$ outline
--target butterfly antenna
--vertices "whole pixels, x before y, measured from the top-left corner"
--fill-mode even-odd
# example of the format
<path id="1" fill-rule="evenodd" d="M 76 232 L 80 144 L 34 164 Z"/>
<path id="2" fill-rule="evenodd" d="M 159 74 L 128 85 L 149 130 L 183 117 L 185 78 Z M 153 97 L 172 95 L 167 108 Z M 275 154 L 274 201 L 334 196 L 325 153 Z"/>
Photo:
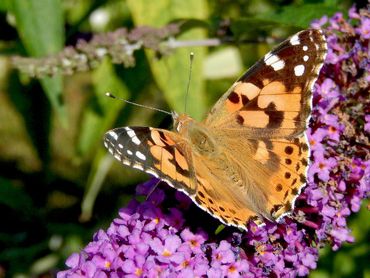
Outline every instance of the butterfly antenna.
<path id="1" fill-rule="evenodd" d="M 157 111 L 173 116 L 173 113 L 157 108 L 152 107 L 144 105 L 129 101 L 125 99 L 117 97 L 114 95 L 108 92 L 105 95 L 111 98 L 120 100 L 126 103 L 134 105 L 140 107 Z"/>
<path id="2" fill-rule="evenodd" d="M 185 98 L 185 114 L 187 110 L 187 102 L 189 91 L 191 78 L 192 72 L 192 68 L 194 56 L 194 53 L 192 52 L 190 52 L 190 57 L 189 55 L 190 63 L 189 76 L 188 81 L 186 93 Z"/>

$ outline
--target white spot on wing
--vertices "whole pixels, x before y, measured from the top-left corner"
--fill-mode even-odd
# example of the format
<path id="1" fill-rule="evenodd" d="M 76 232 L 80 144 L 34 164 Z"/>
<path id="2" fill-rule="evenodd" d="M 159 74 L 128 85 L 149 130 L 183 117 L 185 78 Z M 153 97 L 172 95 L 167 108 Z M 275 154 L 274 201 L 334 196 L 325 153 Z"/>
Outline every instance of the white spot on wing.
<path id="1" fill-rule="evenodd" d="M 297 34 L 293 36 L 292 36 L 290 40 L 290 44 L 293 45 L 299 45 L 300 43 L 300 41 L 298 36 Z"/>
<path id="2" fill-rule="evenodd" d="M 141 141 L 135 136 L 136 137 L 132 137 L 131 139 L 134 144 L 139 145 L 141 144 Z"/>
<path id="3" fill-rule="evenodd" d="M 130 161 L 126 160 L 124 160 L 121 162 L 125 165 L 130 166 Z"/>
<path id="4" fill-rule="evenodd" d="M 304 72 L 305 68 L 303 65 L 298 65 L 294 67 L 294 72 L 296 76 L 302 76 Z"/>
<path id="5" fill-rule="evenodd" d="M 129 155 L 133 155 L 133 152 L 129 150 L 127 150 L 127 154 Z"/>
<path id="6" fill-rule="evenodd" d="M 148 169 L 144 171 L 147 172 L 147 173 L 152 175 L 157 178 L 160 176 L 157 174 L 157 173 L 150 169 Z"/>
<path id="7" fill-rule="evenodd" d="M 272 55 L 271 51 L 270 53 L 269 51 L 266 55 L 265 53 L 264 59 L 265 63 L 267 59 L 268 60 Z"/>
<path id="8" fill-rule="evenodd" d="M 269 66 L 273 67 L 274 70 L 277 71 L 284 68 L 285 64 L 283 60 L 282 60 L 277 56 L 269 53 L 265 55 L 264 60 L 265 64 Z"/>
<path id="9" fill-rule="evenodd" d="M 132 130 L 128 130 L 127 132 L 128 136 L 132 137 L 136 137 L 136 135 L 134 131 Z"/>
<path id="10" fill-rule="evenodd" d="M 307 45 L 304 45 L 302 49 L 304 50 L 302 51 L 307 51 L 308 49 Z"/>
<path id="11" fill-rule="evenodd" d="M 130 138 L 131 136 L 131 140 L 134 144 L 139 145 L 141 144 L 141 142 L 137 137 L 135 131 L 129 128 L 130 127 L 125 127 L 126 132 L 127 130 L 127 134 Z"/>
<path id="12" fill-rule="evenodd" d="M 279 61 L 271 65 L 275 71 L 277 71 L 284 68 L 285 64 L 286 63 L 282 60 Z"/>
<path id="13" fill-rule="evenodd" d="M 113 131 L 109 131 L 108 134 L 115 140 L 119 139 L 118 138 L 118 134 L 117 133 Z"/>
<path id="14" fill-rule="evenodd" d="M 118 147 L 122 149 L 123 147 L 123 145 L 122 144 L 118 144 Z"/>
<path id="15" fill-rule="evenodd" d="M 136 151 L 135 155 L 140 159 L 145 161 L 146 160 L 146 156 L 142 153 L 138 151 Z"/>
<path id="16" fill-rule="evenodd" d="M 308 61 L 309 57 L 308 55 L 304 55 L 303 59 L 304 61 Z"/>
<path id="17" fill-rule="evenodd" d="M 264 63 L 265 61 L 266 65 L 270 65 L 280 60 L 278 56 L 268 53 L 269 54 L 266 54 L 264 58 Z"/>
<path id="18" fill-rule="evenodd" d="M 143 171 L 144 169 L 142 165 L 140 164 L 135 164 L 131 166 L 136 169 L 141 170 Z"/>

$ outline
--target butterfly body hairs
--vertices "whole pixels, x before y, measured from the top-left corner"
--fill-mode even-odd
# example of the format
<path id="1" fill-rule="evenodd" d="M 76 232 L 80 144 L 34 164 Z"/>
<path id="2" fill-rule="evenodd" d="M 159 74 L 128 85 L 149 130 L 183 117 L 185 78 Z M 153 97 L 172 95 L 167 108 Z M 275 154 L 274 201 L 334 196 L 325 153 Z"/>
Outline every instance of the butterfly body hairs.
<path id="1" fill-rule="evenodd" d="M 174 131 L 147 127 L 122 127 L 107 131 L 103 142 L 109 151 L 121 163 L 146 172 L 166 182 L 171 186 L 185 193 L 201 208 L 226 225 L 238 227 L 245 230 L 249 219 L 261 225 L 264 219 L 277 222 L 293 210 L 295 201 L 306 181 L 306 173 L 309 162 L 309 148 L 305 132 L 311 111 L 312 89 L 325 59 L 327 49 L 325 37 L 320 30 L 308 29 L 296 34 L 268 53 L 233 84 L 229 90 L 218 100 L 204 121 L 198 122 L 185 114 L 178 115 L 174 113 Z"/>

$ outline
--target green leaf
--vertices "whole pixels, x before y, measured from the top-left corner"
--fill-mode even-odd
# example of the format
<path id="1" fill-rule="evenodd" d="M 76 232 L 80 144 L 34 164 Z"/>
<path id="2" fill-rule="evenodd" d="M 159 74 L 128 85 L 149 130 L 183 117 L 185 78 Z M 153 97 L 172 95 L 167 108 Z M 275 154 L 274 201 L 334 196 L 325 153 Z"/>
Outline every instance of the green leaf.
<path id="1" fill-rule="evenodd" d="M 188 112 L 193 118 L 200 119 L 207 109 L 206 105 L 205 84 L 202 74 L 203 62 L 207 50 L 203 47 L 185 47 L 177 49 L 172 53 L 158 61 L 152 51 L 146 51 L 147 57 L 155 79 L 170 107 L 179 113 L 184 112 L 186 90 L 188 82 L 189 66 L 189 53 L 194 51 L 195 55 L 192 77 L 190 84 L 190 92 L 187 100 L 188 104 Z M 202 0 L 177 1 L 169 0 L 148 1 L 142 0 L 128 0 L 127 4 L 130 9 L 134 21 L 136 26 L 145 25 L 158 27 L 162 27 L 177 19 L 189 18 L 203 20 L 207 18 L 208 9 L 206 1 Z M 190 30 L 175 39 L 180 40 L 197 40 L 205 38 L 206 34 L 204 30 L 198 28 Z"/>
<path id="2" fill-rule="evenodd" d="M 312 4 L 294 5 L 284 6 L 279 12 L 261 14 L 256 17 L 262 20 L 267 20 L 270 22 L 274 22 L 283 26 L 289 26 L 303 29 L 308 28 L 313 19 L 318 19 L 325 15 L 330 16 L 339 11 L 337 6 L 332 6 L 325 4 L 318 4 Z"/>
<path id="3" fill-rule="evenodd" d="M 94 204 L 98 194 L 100 191 L 106 176 L 111 167 L 113 161 L 113 157 L 109 154 L 107 154 L 106 149 L 100 148 L 97 152 L 92 163 L 92 168 L 89 175 L 86 189 L 83 200 L 81 206 L 81 211 L 80 220 L 84 222 L 90 220 L 92 215 Z"/>
<path id="4" fill-rule="evenodd" d="M 255 43 L 258 38 L 270 34 L 273 29 L 277 27 L 277 23 L 273 20 L 262 18 L 257 18 L 241 18 L 233 21 L 231 25 L 231 29 L 236 39 L 246 41 L 250 41 Z"/>
<path id="5" fill-rule="evenodd" d="M 93 71 L 93 79 L 95 94 L 92 98 L 89 105 L 85 109 L 83 117 L 78 145 L 78 153 L 83 156 L 94 150 L 98 142 L 100 142 L 104 133 L 112 126 L 112 122 L 115 120 L 124 103 L 121 101 L 115 101 L 105 96 L 105 92 L 110 92 L 119 97 L 128 98 L 128 91 L 125 85 L 115 73 L 112 63 L 106 58 L 99 66 L 98 68 Z"/>
<path id="6" fill-rule="evenodd" d="M 0 204 L 7 206 L 15 210 L 24 211 L 29 211 L 32 207 L 32 201 L 28 195 L 21 188 L 17 187 L 14 186 L 10 181 L 3 178 L 0 178 Z"/>
<path id="7" fill-rule="evenodd" d="M 0 1 L 0 11 L 1 11 L 5 12 L 9 10 L 11 6 L 11 0 L 4 0 Z"/>
<path id="8" fill-rule="evenodd" d="M 230 46 L 231 47 L 226 47 L 215 51 L 210 54 L 205 61 L 204 70 L 204 74 L 207 79 L 234 78 L 239 75 L 243 69 L 242 60 L 238 49 Z"/>
<path id="9" fill-rule="evenodd" d="M 254 17 L 235 19 L 231 25 L 231 29 L 235 37 L 239 40 L 255 42 L 259 38 L 269 36 L 273 30 L 283 27 L 288 27 L 296 31 L 308 28 L 310 24 L 314 19 L 318 19 L 325 15 L 329 16 L 338 11 L 338 7 L 325 4 L 303 4 L 301 5 L 291 5 L 283 7 L 277 11 L 259 14 Z"/>
<path id="10" fill-rule="evenodd" d="M 59 52 L 63 48 L 64 40 L 64 21 L 62 11 L 61 0 L 13 0 L 12 10 L 16 18 L 17 29 L 24 45 L 27 51 L 31 56 L 40 57 Z M 49 77 L 41 79 L 41 83 L 53 107 L 58 113 L 63 123 L 66 124 L 67 120 L 65 111 L 62 102 L 62 79 L 59 75 L 54 77 Z"/>

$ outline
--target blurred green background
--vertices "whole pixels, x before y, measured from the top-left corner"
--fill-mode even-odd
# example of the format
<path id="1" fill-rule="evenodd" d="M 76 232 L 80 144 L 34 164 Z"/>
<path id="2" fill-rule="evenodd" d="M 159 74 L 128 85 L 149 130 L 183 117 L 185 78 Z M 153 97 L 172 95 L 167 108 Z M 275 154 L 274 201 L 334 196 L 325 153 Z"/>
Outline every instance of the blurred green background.
<path id="1" fill-rule="evenodd" d="M 311 20 L 326 15 L 330 16 L 339 11 L 345 14 L 354 1 L 328 0 L 324 1 L 254 0 L 249 1 L 175 0 L 123 0 L 0 0 L 0 6 L 0 277 L 53 277 L 57 270 L 65 268 L 64 261 L 73 252 L 81 250 L 91 239 L 94 231 L 101 228 L 106 229 L 121 207 L 125 205 L 134 193 L 135 184 L 147 180 L 148 176 L 114 162 L 102 145 L 102 136 L 109 128 L 126 125 L 136 125 L 169 127 L 172 121 L 167 115 L 127 105 L 103 96 L 107 91 L 138 103 L 183 113 L 189 68 L 189 52 L 194 51 L 195 58 L 188 102 L 188 114 L 200 120 L 210 107 L 240 74 L 271 48 L 273 44 L 299 30 L 307 28 Z M 89 40 L 94 34 L 113 31 L 121 27 L 132 28 L 143 26 L 160 27 L 180 20 L 187 24 L 173 40 L 180 42 L 191 41 L 187 47 L 183 45 L 160 57 L 153 51 L 142 47 L 134 53 L 135 65 L 130 67 L 114 63 L 108 58 L 88 69 L 67 76 L 57 75 L 40 79 L 35 79 L 14 69 L 11 60 L 12 56 L 41 57 L 60 52 L 65 46 L 75 46 L 79 39 Z M 370 277 L 369 262 L 369 224 L 365 203 L 361 212 L 351 217 L 350 222 L 357 243 L 343 247 L 339 252 L 332 252 L 328 247 L 322 250 L 318 268 L 311 273 L 311 277 Z M 221 38 L 221 44 L 212 47 L 197 46 L 196 42 L 206 43 L 209 38 Z M 367 1 L 355 3 L 363 8 Z"/>

